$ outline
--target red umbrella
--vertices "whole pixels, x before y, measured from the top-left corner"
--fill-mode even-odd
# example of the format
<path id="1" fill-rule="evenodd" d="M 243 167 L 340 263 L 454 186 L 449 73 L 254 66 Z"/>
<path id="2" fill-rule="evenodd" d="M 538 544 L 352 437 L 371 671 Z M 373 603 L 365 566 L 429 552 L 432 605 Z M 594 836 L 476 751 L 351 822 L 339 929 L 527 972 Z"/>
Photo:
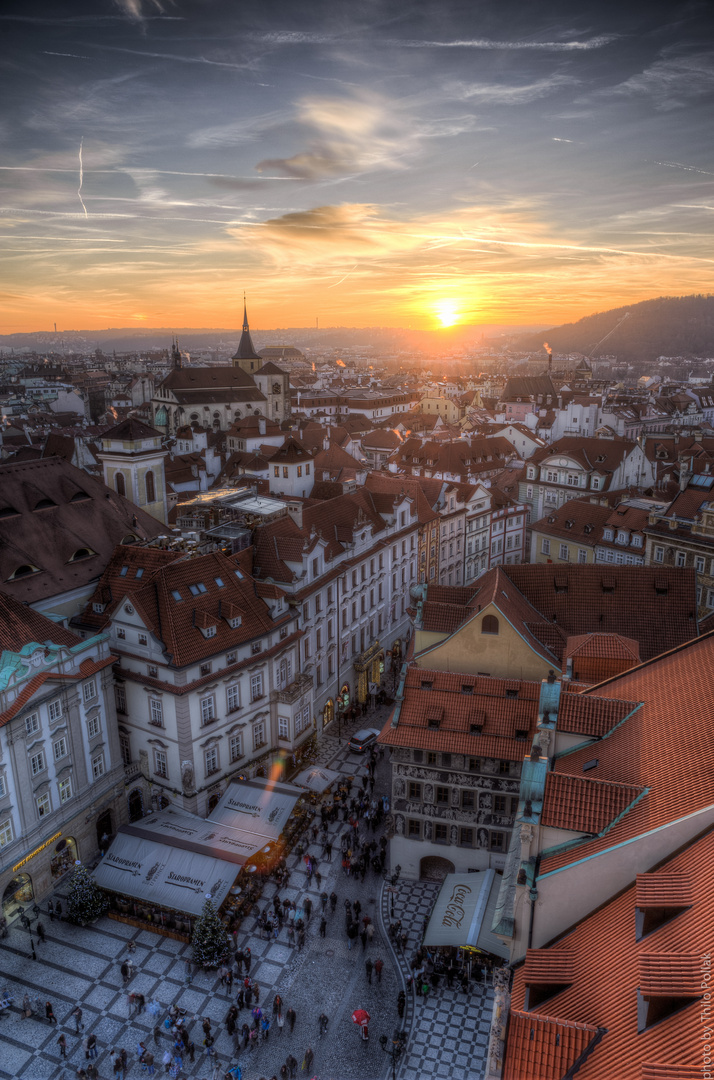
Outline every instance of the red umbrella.
<path id="1" fill-rule="evenodd" d="M 370 1020 L 370 1014 L 363 1009 L 359 1009 L 352 1013 L 353 1022 L 362 1026 L 366 1026 Z"/>

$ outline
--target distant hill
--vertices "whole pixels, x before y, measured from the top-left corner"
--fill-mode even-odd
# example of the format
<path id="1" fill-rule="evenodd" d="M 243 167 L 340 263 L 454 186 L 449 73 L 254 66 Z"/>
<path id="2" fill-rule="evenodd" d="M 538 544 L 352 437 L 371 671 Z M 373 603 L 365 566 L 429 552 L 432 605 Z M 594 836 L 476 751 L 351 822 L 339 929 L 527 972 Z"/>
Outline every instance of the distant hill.
<path id="1" fill-rule="evenodd" d="M 691 295 L 682 297 L 661 297 L 587 316 L 575 322 L 552 328 L 536 335 L 530 334 L 519 337 L 518 344 L 525 349 L 537 350 L 541 359 L 544 355 L 543 343 L 547 342 L 555 353 L 577 352 L 593 356 L 613 354 L 626 361 L 651 361 L 660 356 L 714 358 L 714 295 Z"/>
<path id="2" fill-rule="evenodd" d="M 256 348 L 279 344 L 290 344 L 310 352 L 352 348 L 384 353 L 419 350 L 429 355 L 447 354 L 452 350 L 476 348 L 492 340 L 500 340 L 536 330 L 534 325 L 509 326 L 497 324 L 474 326 L 464 325 L 433 331 L 386 327 L 287 327 L 271 329 L 250 328 Z M 0 350 L 29 350 L 38 352 L 89 353 L 99 348 L 106 354 L 169 348 L 174 334 L 178 337 L 181 347 L 189 351 L 218 348 L 223 352 L 236 347 L 241 335 L 241 327 L 223 328 L 163 328 L 131 327 L 90 330 L 41 331 L 0 335 Z"/>

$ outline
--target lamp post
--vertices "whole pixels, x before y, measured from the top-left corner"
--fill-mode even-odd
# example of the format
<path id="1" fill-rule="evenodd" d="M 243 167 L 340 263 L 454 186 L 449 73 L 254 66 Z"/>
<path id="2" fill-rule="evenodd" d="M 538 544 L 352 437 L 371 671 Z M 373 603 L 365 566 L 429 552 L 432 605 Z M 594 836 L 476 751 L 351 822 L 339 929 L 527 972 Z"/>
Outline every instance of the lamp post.
<path id="1" fill-rule="evenodd" d="M 406 1048 L 407 1040 L 407 1034 L 403 1031 L 394 1030 L 390 1046 L 386 1035 L 381 1035 L 379 1039 L 380 1047 L 391 1058 L 392 1080 L 396 1080 L 396 1068 L 397 1062 Z"/>

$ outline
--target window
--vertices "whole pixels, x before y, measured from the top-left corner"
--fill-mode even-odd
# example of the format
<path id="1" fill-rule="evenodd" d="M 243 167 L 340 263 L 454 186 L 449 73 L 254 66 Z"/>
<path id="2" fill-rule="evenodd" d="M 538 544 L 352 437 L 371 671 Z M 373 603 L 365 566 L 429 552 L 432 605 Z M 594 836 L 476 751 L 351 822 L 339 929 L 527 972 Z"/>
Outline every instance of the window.
<path id="1" fill-rule="evenodd" d="M 238 761 L 243 756 L 242 747 L 242 736 L 239 734 L 231 737 L 229 741 L 229 746 L 230 760 L 232 763 Z"/>
<path id="2" fill-rule="evenodd" d="M 96 680 L 92 679 L 83 684 L 83 697 L 85 703 L 93 699 L 97 695 Z"/>
<path id="3" fill-rule="evenodd" d="M 158 667 L 155 665 L 147 665 L 147 673 L 150 678 L 158 678 Z"/>
<path id="4" fill-rule="evenodd" d="M 297 475 L 298 477 L 302 477 L 302 467 L 303 466 L 299 465 L 297 467 Z"/>
<path id="5" fill-rule="evenodd" d="M 686 553 L 682 551 L 678 551 L 676 554 L 675 563 L 676 567 L 682 568 L 686 566 Z"/>
<path id="6" fill-rule="evenodd" d="M 131 753 L 130 740 L 128 736 L 120 735 L 119 738 L 122 763 L 126 766 L 132 762 Z"/>
<path id="7" fill-rule="evenodd" d="M 159 699 L 149 698 L 149 722 L 156 726 L 163 726 L 163 710 L 162 703 Z"/>
<path id="8" fill-rule="evenodd" d="M 60 803 L 63 804 L 71 799 L 73 793 L 72 788 L 72 782 L 71 777 L 67 777 L 58 783 L 58 788 Z"/>
<path id="9" fill-rule="evenodd" d="M 38 713 L 33 713 L 25 718 L 26 734 L 30 736 L 36 733 L 40 730 L 40 725 Z"/>
<path id="10" fill-rule="evenodd" d="M 546 539 L 542 539 L 541 544 L 541 553 L 546 556 L 550 556 L 550 540 Z"/>
<path id="11" fill-rule="evenodd" d="M 240 688 L 239 684 L 229 686 L 227 689 L 226 696 L 227 711 L 231 712 L 240 708 Z"/>
<path id="12" fill-rule="evenodd" d="M 115 487 L 116 491 L 120 496 L 124 497 L 126 494 L 126 485 L 124 475 L 120 472 L 115 473 Z"/>
<path id="13" fill-rule="evenodd" d="M 265 725 L 262 721 L 254 725 L 253 730 L 253 734 L 254 750 L 257 750 L 265 744 Z"/>
<path id="14" fill-rule="evenodd" d="M 278 737 L 287 740 L 289 737 L 289 722 L 287 718 L 283 717 L 278 717 Z"/>
<path id="15" fill-rule="evenodd" d="M 92 767 L 92 775 L 95 780 L 100 778 L 104 773 L 105 769 L 103 752 L 92 757 L 91 763 Z"/>
<path id="16" fill-rule="evenodd" d="M 422 797 L 422 785 L 416 782 L 410 781 L 408 787 L 408 796 L 410 800 L 416 800 L 421 801 Z"/>
<path id="17" fill-rule="evenodd" d="M 63 737 L 54 742 L 53 747 L 53 753 L 55 762 L 59 760 L 67 755 L 67 742 L 65 737 Z"/>
<path id="18" fill-rule="evenodd" d="M 156 498 L 155 491 L 155 483 L 153 471 L 148 471 L 145 479 L 146 491 L 146 502 L 154 502 Z"/>
<path id="19" fill-rule="evenodd" d="M 559 546 L 559 559 L 567 561 L 569 556 L 569 549 L 567 544 L 561 543 Z"/>
<path id="20" fill-rule="evenodd" d="M 307 729 L 311 722 L 310 711 L 310 707 L 306 706 L 302 711 L 295 714 L 295 733 L 297 737 L 303 731 Z"/>
<path id="21" fill-rule="evenodd" d="M 163 778 L 168 778 L 167 763 L 167 756 L 165 751 L 154 749 L 154 774 Z"/>
<path id="22" fill-rule="evenodd" d="M 148 642 L 147 635 L 143 633 L 138 633 L 138 641 L 139 645 L 147 646 Z"/>
<path id="23" fill-rule="evenodd" d="M 474 834 L 474 830 L 469 828 L 461 828 L 459 831 L 459 845 L 466 847 L 473 847 Z"/>
<path id="24" fill-rule="evenodd" d="M 655 546 L 654 551 L 654 561 L 660 563 L 664 562 L 664 548 L 659 546 Z"/>
<path id="25" fill-rule="evenodd" d="M 490 832 L 490 842 L 489 846 L 491 851 L 503 852 L 506 848 L 506 834 L 502 832 Z"/>
<path id="26" fill-rule="evenodd" d="M 499 763 L 499 775 L 510 775 L 510 761 L 500 760 Z"/>
<path id="27" fill-rule="evenodd" d="M 9 844 L 13 841 L 13 833 L 11 819 L 7 819 L 0 822 L 0 848 L 1 848 Z"/>
<path id="28" fill-rule="evenodd" d="M 434 826 L 434 842 L 444 844 L 448 843 L 448 825 L 441 823 L 436 823 Z"/>
<path id="29" fill-rule="evenodd" d="M 280 474 L 280 470 L 279 466 L 274 466 L 274 477 L 279 478 Z"/>
<path id="30" fill-rule="evenodd" d="M 315 669 L 316 675 L 316 685 L 318 686 L 322 685 L 323 681 L 322 666 L 321 664 L 317 664 Z"/>
<path id="31" fill-rule="evenodd" d="M 218 771 L 219 770 L 218 759 L 218 751 L 217 747 L 212 747 L 204 752 L 205 775 L 208 776 Z"/>
<path id="32" fill-rule="evenodd" d="M 126 636 L 126 632 L 124 628 L 119 627 L 116 632 L 118 640 L 125 640 Z"/>
<path id="33" fill-rule="evenodd" d="M 288 468 L 287 466 L 283 466 L 283 478 L 287 478 L 289 477 L 289 473 Z"/>
<path id="34" fill-rule="evenodd" d="M 125 714 L 127 710 L 126 692 L 124 686 L 114 686 L 116 709 L 118 713 Z"/>
<path id="35" fill-rule="evenodd" d="M 577 560 L 579 564 L 585 564 L 587 561 L 587 550 L 583 549 L 578 549 L 578 553 Z"/>
<path id="36" fill-rule="evenodd" d="M 202 677 L 210 674 L 212 670 L 212 663 L 210 661 L 200 664 L 200 674 Z"/>
<path id="37" fill-rule="evenodd" d="M 475 792 L 472 790 L 462 790 L 461 795 L 461 805 L 462 809 L 474 809 L 475 805 Z"/>
<path id="38" fill-rule="evenodd" d="M 259 672 L 251 676 L 250 684 L 251 688 L 251 700 L 255 701 L 263 696 L 263 674 Z"/>
<path id="39" fill-rule="evenodd" d="M 499 633 L 499 621 L 494 615 L 485 615 L 482 621 L 481 634 L 498 635 Z"/>
<path id="40" fill-rule="evenodd" d="M 407 836 L 411 838 L 420 838 L 421 834 L 421 822 L 417 819 L 408 819 L 407 826 Z"/>
<path id="41" fill-rule="evenodd" d="M 0 798 L 4 797 L 7 793 L 7 788 L 6 781 L 4 773 L 0 772 Z"/>
<path id="42" fill-rule="evenodd" d="M 47 792 L 37 797 L 36 802 L 39 819 L 47 816 L 51 811 L 50 793 Z"/>
<path id="43" fill-rule="evenodd" d="M 437 786 L 436 791 L 436 800 L 437 804 L 448 805 L 449 801 L 449 787 Z"/>
<path id="44" fill-rule="evenodd" d="M 262 641 L 255 641 L 251 643 L 251 654 L 255 655 L 259 654 L 262 650 Z"/>
<path id="45" fill-rule="evenodd" d="M 48 711 L 50 722 L 54 722 L 62 717 L 63 713 L 63 708 L 60 699 L 49 703 Z"/>
<path id="46" fill-rule="evenodd" d="M 201 723 L 204 725 L 209 723 L 216 719 L 215 700 L 214 695 L 209 695 L 209 696 L 202 698 L 200 702 L 201 712 Z"/>
<path id="47" fill-rule="evenodd" d="M 31 756 L 30 760 L 32 776 L 36 776 L 46 768 L 46 764 L 44 751 L 38 751 L 37 753 Z"/>
<path id="48" fill-rule="evenodd" d="M 599 490 L 600 486 L 600 478 L 596 477 L 592 477 L 591 482 L 591 488 L 594 490 Z"/>
<path id="49" fill-rule="evenodd" d="M 233 651 L 226 654 L 226 664 L 231 665 L 235 663 L 237 659 L 237 651 Z"/>

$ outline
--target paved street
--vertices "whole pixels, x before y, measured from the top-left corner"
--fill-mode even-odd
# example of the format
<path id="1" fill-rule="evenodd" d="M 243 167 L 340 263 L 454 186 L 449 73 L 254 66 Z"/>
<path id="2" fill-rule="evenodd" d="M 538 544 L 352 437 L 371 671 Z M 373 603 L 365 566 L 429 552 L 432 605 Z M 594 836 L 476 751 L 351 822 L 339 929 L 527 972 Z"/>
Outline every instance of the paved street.
<path id="1" fill-rule="evenodd" d="M 389 897 L 381 878 L 369 872 L 363 884 L 345 876 L 340 866 L 339 837 L 345 826 L 339 821 L 329 827 L 334 846 L 331 864 L 320 859 L 321 845 L 310 845 L 328 893 L 334 889 L 340 898 L 334 915 L 329 916 L 326 939 L 319 938 L 319 890 L 314 876 L 309 891 L 300 858 L 290 855 L 291 885 L 279 893 L 297 901 L 311 894 L 314 907 L 304 950 L 289 946 L 285 928 L 277 940 L 267 941 L 254 934 L 251 918 L 237 942 L 252 951 L 251 975 L 261 987 L 261 1006 L 280 992 L 286 1009 L 292 1005 L 298 1015 L 293 1035 L 272 1029 L 268 1041 L 237 1059 L 223 1022 L 230 1002 L 214 973 L 196 973 L 190 986 L 186 984 L 184 959 L 190 956 L 190 946 L 104 918 L 87 929 L 43 918 L 47 933 L 47 944 L 37 945 L 38 961 L 31 961 L 27 931 L 14 924 L 0 951 L 0 977 L 14 999 L 14 1008 L 1 1019 L 0 1076 L 42 1080 L 69 1079 L 84 1062 L 84 1053 L 71 1014 L 78 1001 L 84 1010 L 85 1032 L 97 1035 L 100 1077 L 112 1076 L 111 1047 L 125 1047 L 129 1055 L 129 1077 L 141 1074 L 136 1049 L 141 1040 L 155 1053 L 157 1075 L 164 1075 L 160 1059 L 173 1040 L 162 1034 L 154 1045 L 152 1014 L 129 1017 L 128 991 L 137 991 L 162 1004 L 162 1019 L 172 1001 L 189 1012 L 191 1036 L 197 1046 L 194 1064 L 186 1058 L 181 1076 L 210 1079 L 213 1067 L 202 1047 L 201 1018 L 211 1017 L 219 1063 L 226 1068 L 239 1061 L 245 1080 L 273 1077 L 289 1052 L 301 1063 L 308 1046 L 316 1054 L 311 1073 L 323 1080 L 376 1080 L 386 1074 L 390 1063 L 377 1041 L 382 1033 L 390 1037 L 397 1024 L 397 994 L 404 987 L 408 966 L 439 887 L 431 883 L 399 882 L 394 911 L 410 935 L 405 957 L 394 953 L 385 930 L 389 920 Z M 407 997 L 407 1013 L 401 1026 L 409 1033 L 408 1050 L 398 1065 L 401 1080 L 435 1077 L 476 1080 L 482 1071 L 492 999 L 490 991 L 467 995 L 443 986 L 427 1000 Z M 361 778 L 367 767 L 362 756 L 348 753 L 344 737 L 323 736 L 317 762 Z M 378 929 L 365 954 L 359 941 L 348 951 L 343 900 L 360 900 L 363 912 L 371 915 Z M 52 1002 L 59 1025 L 50 1027 L 43 1016 L 24 1020 L 18 1007 L 25 993 Z M 124 991 L 119 968 L 127 956 L 126 941 L 135 939 L 136 976 Z M 350 1017 L 355 1008 L 365 1008 L 371 1016 L 369 1041 L 364 1043 Z M 385 960 L 381 981 L 367 985 L 365 955 Z M 378 763 L 376 794 L 388 792 L 389 766 L 387 758 Z M 383 710 L 349 727 L 380 726 L 386 714 Z M 66 1034 L 68 1061 L 62 1064 L 56 1038 L 61 1030 Z M 324 1011 L 329 1017 L 328 1035 L 318 1038 L 318 1015 Z M 261 909 L 276 891 L 272 883 L 264 890 Z M 243 1009 L 239 1025 L 249 1016 Z"/>

